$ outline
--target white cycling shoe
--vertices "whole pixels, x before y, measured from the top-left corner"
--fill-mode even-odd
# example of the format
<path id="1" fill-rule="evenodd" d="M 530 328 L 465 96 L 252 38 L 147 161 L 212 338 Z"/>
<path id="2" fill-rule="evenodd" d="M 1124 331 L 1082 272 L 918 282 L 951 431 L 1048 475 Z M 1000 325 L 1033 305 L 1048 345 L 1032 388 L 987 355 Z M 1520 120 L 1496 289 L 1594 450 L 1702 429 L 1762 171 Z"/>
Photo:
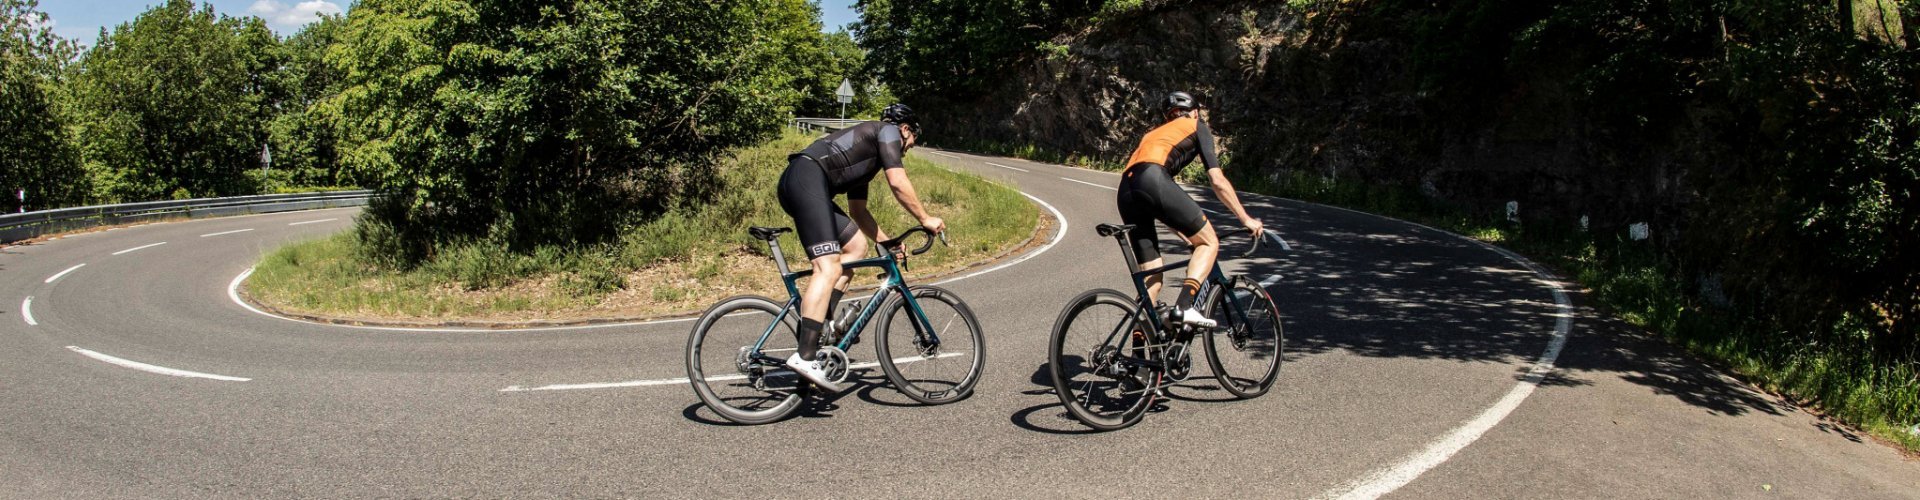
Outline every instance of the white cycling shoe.
<path id="1" fill-rule="evenodd" d="M 1208 317 L 1195 308 L 1188 308 L 1180 312 L 1180 321 L 1188 325 L 1206 328 L 1212 328 L 1217 326 L 1217 322 L 1213 319 Z"/>
<path id="2" fill-rule="evenodd" d="M 803 360 L 797 353 L 793 353 L 784 362 L 785 366 L 822 389 L 831 392 L 838 392 L 844 389 L 841 386 L 830 381 L 823 367 L 824 363 L 820 360 L 810 361 Z"/>

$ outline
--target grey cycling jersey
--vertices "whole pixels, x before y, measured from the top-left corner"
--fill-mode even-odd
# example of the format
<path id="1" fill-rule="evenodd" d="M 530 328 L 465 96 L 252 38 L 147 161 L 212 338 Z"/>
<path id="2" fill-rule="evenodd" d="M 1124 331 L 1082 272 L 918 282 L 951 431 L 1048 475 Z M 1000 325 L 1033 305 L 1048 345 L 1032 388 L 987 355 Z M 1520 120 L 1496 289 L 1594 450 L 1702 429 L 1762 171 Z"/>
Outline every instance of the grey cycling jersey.
<path id="1" fill-rule="evenodd" d="M 814 142 L 799 153 L 818 164 L 826 174 L 833 194 L 860 194 L 854 199 L 865 199 L 865 187 L 881 169 L 903 168 L 904 140 L 898 125 L 875 121 L 861 123 L 832 133 Z"/>

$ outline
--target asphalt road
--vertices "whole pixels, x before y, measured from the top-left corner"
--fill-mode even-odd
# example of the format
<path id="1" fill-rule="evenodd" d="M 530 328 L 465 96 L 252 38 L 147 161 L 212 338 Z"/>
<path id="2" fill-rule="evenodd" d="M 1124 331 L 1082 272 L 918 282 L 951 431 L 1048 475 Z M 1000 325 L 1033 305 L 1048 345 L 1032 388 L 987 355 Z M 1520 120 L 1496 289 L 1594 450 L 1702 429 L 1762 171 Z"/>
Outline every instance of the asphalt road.
<path id="1" fill-rule="evenodd" d="M 347 209 L 155 224 L 0 249 L 0 498 L 506 497 L 1097 497 L 1702 498 L 1920 498 L 1920 463 L 1742 385 L 1665 343 L 1590 311 L 1577 290 L 1485 245 L 1408 223 L 1288 200 L 1242 194 L 1253 211 L 1292 243 L 1295 250 L 1226 262 L 1231 271 L 1279 279 L 1271 289 L 1286 318 L 1288 354 L 1277 388 L 1255 401 L 1230 401 L 1203 376 L 1172 390 L 1173 400 L 1131 430 L 1092 434 L 1065 416 L 1041 369 L 1049 329 L 1064 301 L 1091 287 L 1128 287 L 1118 247 L 1091 227 L 1116 221 L 1111 174 L 1005 159 L 920 150 L 937 163 L 1003 180 L 1050 206 L 1065 222 L 1057 244 L 1005 268 L 947 283 L 981 316 L 989 346 L 987 374 L 971 399 L 940 407 L 915 406 L 871 370 L 847 393 L 821 400 L 793 420 L 753 428 L 721 424 L 684 385 L 618 383 L 680 378 L 688 321 L 520 331 L 414 331 L 315 325 L 260 314 L 234 302 L 229 289 L 264 251 L 343 230 L 357 212 Z M 522 391 L 502 389 L 581 385 L 592 388 Z M 869 341 L 852 354 L 872 360 Z"/>

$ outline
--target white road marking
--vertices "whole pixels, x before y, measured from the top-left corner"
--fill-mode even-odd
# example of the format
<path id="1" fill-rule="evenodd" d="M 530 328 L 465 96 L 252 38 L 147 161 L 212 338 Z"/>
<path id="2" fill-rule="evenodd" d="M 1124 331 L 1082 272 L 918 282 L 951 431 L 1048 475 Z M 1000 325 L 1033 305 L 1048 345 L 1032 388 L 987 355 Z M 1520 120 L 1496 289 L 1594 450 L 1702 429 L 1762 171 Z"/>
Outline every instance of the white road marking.
<path id="1" fill-rule="evenodd" d="M 988 165 L 1023 172 L 1030 172 L 1030 170 L 1000 164 L 991 162 L 983 162 Z"/>
<path id="2" fill-rule="evenodd" d="M 1316 498 L 1373 499 L 1392 492 L 1416 479 L 1425 472 L 1439 465 L 1492 429 L 1529 397 L 1551 371 L 1568 338 L 1574 313 L 1569 299 L 1557 276 L 1528 259 L 1496 246 L 1464 236 L 1412 222 L 1330 206 L 1320 205 L 1332 209 L 1386 218 L 1459 238 L 1495 252 L 1533 271 L 1537 277 L 1536 281 L 1550 288 L 1558 309 L 1553 335 L 1546 349 L 1519 383 L 1501 399 L 1472 419 L 1391 467 L 1376 470 L 1364 477 L 1323 493 Z"/>
<path id="3" fill-rule="evenodd" d="M 241 229 L 237 230 L 213 233 L 200 235 L 203 238 L 208 237 L 219 236 L 238 233 L 252 231 L 255 229 L 249 228 L 247 229 Z"/>
<path id="4" fill-rule="evenodd" d="M 140 250 L 166 244 L 168 242 L 160 242 L 141 246 L 127 249 L 112 253 L 112 255 L 116 256 Z"/>
<path id="5" fill-rule="evenodd" d="M 49 284 L 62 277 L 86 265 L 83 263 L 74 266 L 52 276 L 42 282 Z"/>
<path id="6" fill-rule="evenodd" d="M 38 324 L 31 312 L 31 308 L 33 297 L 28 295 L 23 301 L 21 308 L 22 314 L 26 322 L 30 326 L 37 326 Z"/>
<path id="7" fill-rule="evenodd" d="M 1276 274 L 1270 276 L 1266 279 L 1259 282 L 1259 286 L 1263 289 L 1270 288 L 1280 280 L 1282 279 L 1282 276 Z"/>
<path id="8" fill-rule="evenodd" d="M 516 392 L 595 389 L 640 387 L 689 384 L 690 378 L 680 378 L 597 383 L 558 384 L 534 387 L 512 386 L 498 390 L 500 392 Z M 708 382 L 746 379 L 746 375 L 739 374 L 707 377 Z M 849 370 L 874 368 L 880 366 L 877 361 L 852 364 L 848 366 Z M 927 359 L 921 356 L 911 356 L 895 359 L 896 364 L 910 363 Z M 944 353 L 933 356 L 936 359 L 963 355 L 962 353 Z"/>
<path id="9" fill-rule="evenodd" d="M 1040 248 L 1016 259 L 985 269 L 932 283 L 932 285 L 940 285 L 1000 270 L 1033 258 L 1046 252 L 1063 240 L 1067 230 L 1070 226 L 1068 221 L 1061 212 L 1048 203 L 1022 191 L 1021 194 L 1041 205 L 1054 215 L 1059 224 L 1051 240 Z"/>
<path id="10" fill-rule="evenodd" d="M 327 218 L 329 219 L 324 219 L 290 223 L 287 225 L 294 226 L 326 222 L 335 221 L 340 220 L 337 218 Z"/>
<path id="11" fill-rule="evenodd" d="M 960 159 L 960 157 L 953 155 L 937 151 L 929 151 L 929 153 L 950 158 Z"/>
<path id="12" fill-rule="evenodd" d="M 1087 185 L 1112 191 L 1117 191 L 1117 187 L 1107 186 L 1085 181 L 1083 181 L 1066 177 L 1058 177 L 1061 179 L 1069 181 Z"/>
<path id="13" fill-rule="evenodd" d="M 250 378 L 236 377 L 196 372 L 164 367 L 123 359 L 74 346 L 67 346 L 68 349 L 94 359 L 119 366 L 163 375 L 193 378 L 202 378 L 225 381 L 243 382 L 252 380 Z"/>

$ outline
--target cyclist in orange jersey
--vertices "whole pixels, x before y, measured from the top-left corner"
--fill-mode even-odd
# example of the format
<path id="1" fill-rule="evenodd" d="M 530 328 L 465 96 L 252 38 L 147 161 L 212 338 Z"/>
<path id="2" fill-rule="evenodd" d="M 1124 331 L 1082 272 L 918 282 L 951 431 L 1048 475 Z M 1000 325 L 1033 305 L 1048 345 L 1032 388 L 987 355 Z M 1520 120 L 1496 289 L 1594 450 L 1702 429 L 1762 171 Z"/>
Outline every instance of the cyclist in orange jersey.
<path id="1" fill-rule="evenodd" d="M 1143 269 L 1157 268 L 1165 264 L 1159 253 L 1155 220 L 1163 222 L 1176 231 L 1192 246 L 1191 261 L 1176 306 L 1176 317 L 1189 325 L 1215 327 L 1215 321 L 1196 309 L 1194 302 L 1204 273 L 1213 268 L 1219 250 L 1219 238 L 1197 204 L 1173 181 L 1179 171 L 1198 157 L 1206 168 L 1215 194 L 1257 238 L 1264 231 L 1262 222 L 1248 215 L 1231 183 L 1222 172 L 1215 150 L 1214 139 L 1206 122 L 1199 118 L 1194 98 L 1186 92 L 1172 92 L 1163 103 L 1166 122 L 1146 134 L 1128 161 L 1116 198 L 1123 223 L 1138 226 L 1131 232 L 1132 244 Z M 1157 274 L 1148 279 L 1150 295 L 1157 296 L 1163 279 Z"/>

